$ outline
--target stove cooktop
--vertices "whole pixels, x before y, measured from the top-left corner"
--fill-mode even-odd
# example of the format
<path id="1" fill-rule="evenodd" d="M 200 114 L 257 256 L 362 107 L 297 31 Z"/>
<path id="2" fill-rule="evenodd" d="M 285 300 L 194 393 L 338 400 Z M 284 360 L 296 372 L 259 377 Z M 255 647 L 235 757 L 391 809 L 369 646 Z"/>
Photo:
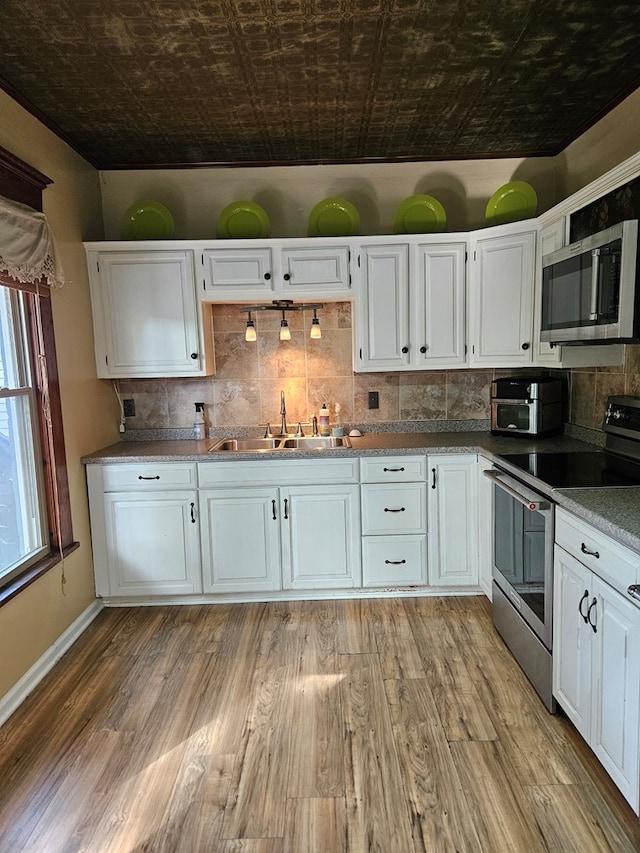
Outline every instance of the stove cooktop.
<path id="1" fill-rule="evenodd" d="M 640 486 L 640 463 L 605 451 L 579 451 L 577 452 L 542 452 L 507 454 L 500 457 L 513 466 L 537 478 L 552 488 L 562 489 L 573 488 L 636 487 Z"/>

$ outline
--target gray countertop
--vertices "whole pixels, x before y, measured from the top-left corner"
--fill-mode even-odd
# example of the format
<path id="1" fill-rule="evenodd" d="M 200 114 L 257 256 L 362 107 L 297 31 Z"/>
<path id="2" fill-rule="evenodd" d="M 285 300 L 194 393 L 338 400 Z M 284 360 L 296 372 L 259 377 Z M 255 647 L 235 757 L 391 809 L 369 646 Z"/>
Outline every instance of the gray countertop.
<path id="1" fill-rule="evenodd" d="M 409 455 L 417 453 L 479 453 L 494 461 L 502 454 L 536 451 L 565 451 L 593 449 L 593 445 L 563 436 L 541 439 L 530 439 L 493 436 L 488 432 L 470 431 L 465 432 L 391 433 L 370 433 L 358 438 L 352 438 L 352 449 L 313 450 L 280 450 L 273 452 L 209 452 L 219 439 L 185 440 L 126 441 L 116 443 L 83 457 L 81 461 L 85 464 L 142 463 L 191 461 L 206 462 L 268 459 L 272 460 L 297 458 L 312 459 L 351 456 L 375 456 L 381 453 L 392 453 L 396 455 Z M 553 494 L 557 503 L 616 540 L 640 554 L 640 488 L 556 489 Z"/>

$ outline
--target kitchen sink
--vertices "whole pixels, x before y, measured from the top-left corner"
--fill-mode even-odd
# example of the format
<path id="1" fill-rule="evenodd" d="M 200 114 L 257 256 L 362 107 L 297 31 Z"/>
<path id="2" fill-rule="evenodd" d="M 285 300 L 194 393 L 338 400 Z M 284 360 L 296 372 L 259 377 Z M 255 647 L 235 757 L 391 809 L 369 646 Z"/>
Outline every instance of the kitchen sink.
<path id="1" fill-rule="evenodd" d="M 285 438 L 282 442 L 282 449 L 288 449 L 313 450 L 318 449 L 349 448 L 352 446 L 350 440 L 347 436 L 304 436 L 300 437 Z"/>
<path id="2" fill-rule="evenodd" d="M 277 449 L 281 442 L 281 438 L 247 438 L 231 439 L 227 438 L 221 440 L 211 447 L 208 452 L 231 451 L 239 452 L 254 451 L 271 451 Z"/>
<path id="3" fill-rule="evenodd" d="M 278 436 L 270 438 L 225 438 L 220 440 L 211 447 L 208 452 L 219 452 L 223 451 L 238 452 L 270 452 L 284 450 L 307 450 L 348 448 L 352 446 L 350 440 L 347 436 Z"/>

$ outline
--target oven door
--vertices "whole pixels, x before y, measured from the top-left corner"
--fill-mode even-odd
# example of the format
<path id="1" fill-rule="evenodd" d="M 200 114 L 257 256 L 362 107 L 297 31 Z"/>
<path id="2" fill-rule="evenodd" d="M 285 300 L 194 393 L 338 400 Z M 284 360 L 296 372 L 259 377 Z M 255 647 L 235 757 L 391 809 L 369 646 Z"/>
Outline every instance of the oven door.
<path id="1" fill-rule="evenodd" d="M 554 504 L 528 487 L 499 469 L 483 472 L 493 483 L 493 579 L 521 616 L 550 652 L 552 647 L 553 547 L 554 539 Z"/>

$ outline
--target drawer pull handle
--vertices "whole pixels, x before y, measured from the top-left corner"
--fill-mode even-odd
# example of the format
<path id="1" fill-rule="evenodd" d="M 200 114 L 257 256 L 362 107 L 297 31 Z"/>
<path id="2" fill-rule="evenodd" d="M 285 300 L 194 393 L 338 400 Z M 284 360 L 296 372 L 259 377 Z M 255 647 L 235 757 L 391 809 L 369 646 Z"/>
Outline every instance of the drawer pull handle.
<path id="1" fill-rule="evenodd" d="M 191 501 L 190 506 L 190 512 L 191 522 L 195 524 L 196 523 L 195 512 L 195 503 Z"/>
<path id="2" fill-rule="evenodd" d="M 385 564 L 388 565 L 401 565 L 406 563 L 406 560 L 404 559 L 396 561 L 390 560 L 385 559 Z"/>
<path id="3" fill-rule="evenodd" d="M 591 612 L 593 608 L 597 606 L 597 599 L 595 595 L 592 601 L 587 612 L 588 622 L 592 628 L 594 633 L 597 633 L 597 627 L 596 623 L 591 621 Z M 597 610 L 596 613 L 597 616 Z"/>
<path id="4" fill-rule="evenodd" d="M 272 516 L 273 520 L 277 520 L 276 507 L 276 499 L 272 500 Z"/>
<path id="5" fill-rule="evenodd" d="M 391 512 L 396 513 L 405 511 L 405 507 L 397 508 L 387 508 L 385 507 L 384 511 L 387 512 Z"/>
<path id="6" fill-rule="evenodd" d="M 635 584 L 628 587 L 628 594 L 635 599 L 640 600 L 640 585 Z"/>
<path id="7" fill-rule="evenodd" d="M 583 595 L 579 602 L 578 608 L 580 615 L 584 620 L 585 624 L 588 622 L 588 615 L 583 612 L 582 607 L 583 602 L 588 599 L 589 594 L 588 590 L 585 590 Z"/>
<path id="8" fill-rule="evenodd" d="M 396 468 L 390 468 L 384 467 L 382 472 L 404 472 L 405 468 L 404 467 Z"/>
<path id="9" fill-rule="evenodd" d="M 155 480 L 159 480 L 160 476 L 159 475 L 153 476 L 145 476 L 139 475 L 137 480 L 146 480 L 150 481 Z"/>
<path id="10" fill-rule="evenodd" d="M 596 559 L 600 559 L 600 555 L 598 551 L 595 551 L 588 549 L 584 543 L 581 543 L 581 552 L 586 555 L 595 557 Z"/>

